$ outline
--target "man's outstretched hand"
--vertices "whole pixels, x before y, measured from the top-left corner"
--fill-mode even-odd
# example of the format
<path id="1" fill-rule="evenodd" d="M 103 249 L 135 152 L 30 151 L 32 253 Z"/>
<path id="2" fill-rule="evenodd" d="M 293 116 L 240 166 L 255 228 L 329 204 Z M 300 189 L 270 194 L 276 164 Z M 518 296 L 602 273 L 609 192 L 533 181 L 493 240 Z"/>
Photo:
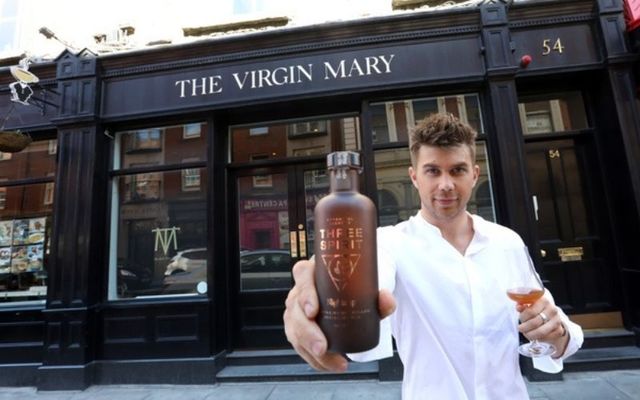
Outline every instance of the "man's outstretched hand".
<path id="1" fill-rule="evenodd" d="M 342 354 L 327 352 L 327 341 L 319 326 L 316 322 L 316 317 L 319 311 L 318 298 L 316 290 L 314 276 L 315 264 L 313 259 L 298 261 L 293 268 L 294 286 L 290 291 L 285 303 L 286 307 L 283 318 L 285 326 L 285 332 L 288 340 L 300 356 L 310 365 L 317 370 L 324 371 L 342 372 L 347 369 L 347 361 Z M 395 299 L 389 291 L 380 289 L 378 307 L 381 318 L 385 318 L 395 311 L 396 304 Z"/>

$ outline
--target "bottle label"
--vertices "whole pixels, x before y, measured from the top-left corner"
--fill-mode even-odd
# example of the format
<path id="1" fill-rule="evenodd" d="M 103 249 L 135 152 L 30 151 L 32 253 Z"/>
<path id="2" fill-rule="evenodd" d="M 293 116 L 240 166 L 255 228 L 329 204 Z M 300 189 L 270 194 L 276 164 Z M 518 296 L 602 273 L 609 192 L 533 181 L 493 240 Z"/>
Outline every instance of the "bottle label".
<path id="1" fill-rule="evenodd" d="M 345 218 L 336 217 L 327 219 L 326 223 L 326 228 L 318 230 L 320 243 L 321 258 L 330 278 L 337 291 L 340 292 L 345 289 L 354 273 L 358 267 L 361 257 L 361 251 L 364 238 L 362 227 L 354 226 L 354 219 L 349 217 Z"/>

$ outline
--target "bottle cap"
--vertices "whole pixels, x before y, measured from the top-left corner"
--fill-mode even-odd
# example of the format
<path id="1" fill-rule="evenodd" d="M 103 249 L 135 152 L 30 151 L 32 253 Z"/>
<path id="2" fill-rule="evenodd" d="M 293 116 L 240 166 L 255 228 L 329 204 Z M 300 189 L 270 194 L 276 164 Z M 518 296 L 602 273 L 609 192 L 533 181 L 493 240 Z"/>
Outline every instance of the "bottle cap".
<path id="1" fill-rule="evenodd" d="M 360 154 L 356 152 L 350 151 L 339 151 L 337 152 L 333 152 L 327 155 L 327 167 L 330 168 L 345 167 L 361 168 Z"/>

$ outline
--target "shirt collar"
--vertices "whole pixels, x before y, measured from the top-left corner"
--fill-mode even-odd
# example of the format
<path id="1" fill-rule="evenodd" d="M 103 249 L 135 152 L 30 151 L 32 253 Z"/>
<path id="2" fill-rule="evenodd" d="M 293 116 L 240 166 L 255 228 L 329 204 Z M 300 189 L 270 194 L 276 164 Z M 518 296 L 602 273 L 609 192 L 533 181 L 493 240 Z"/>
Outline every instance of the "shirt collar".
<path id="1" fill-rule="evenodd" d="M 467 215 L 471 217 L 472 225 L 474 232 L 473 237 L 465 253 L 465 256 L 470 256 L 484 249 L 490 243 L 490 238 L 487 225 L 487 221 L 480 216 L 471 214 L 467 212 Z M 424 229 L 433 234 L 443 237 L 440 229 L 426 220 L 422 215 L 420 211 L 410 218 L 421 228 Z"/>

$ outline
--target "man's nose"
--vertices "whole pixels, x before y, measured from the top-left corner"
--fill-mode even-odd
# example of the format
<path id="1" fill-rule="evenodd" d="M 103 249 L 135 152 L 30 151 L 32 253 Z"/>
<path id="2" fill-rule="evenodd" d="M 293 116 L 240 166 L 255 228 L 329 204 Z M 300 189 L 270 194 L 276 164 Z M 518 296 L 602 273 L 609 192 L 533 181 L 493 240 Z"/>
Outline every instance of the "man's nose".
<path id="1" fill-rule="evenodd" d="M 449 191 L 453 190 L 454 186 L 454 185 L 453 181 L 449 175 L 443 174 L 440 179 L 439 184 L 439 189 L 443 191 Z"/>

